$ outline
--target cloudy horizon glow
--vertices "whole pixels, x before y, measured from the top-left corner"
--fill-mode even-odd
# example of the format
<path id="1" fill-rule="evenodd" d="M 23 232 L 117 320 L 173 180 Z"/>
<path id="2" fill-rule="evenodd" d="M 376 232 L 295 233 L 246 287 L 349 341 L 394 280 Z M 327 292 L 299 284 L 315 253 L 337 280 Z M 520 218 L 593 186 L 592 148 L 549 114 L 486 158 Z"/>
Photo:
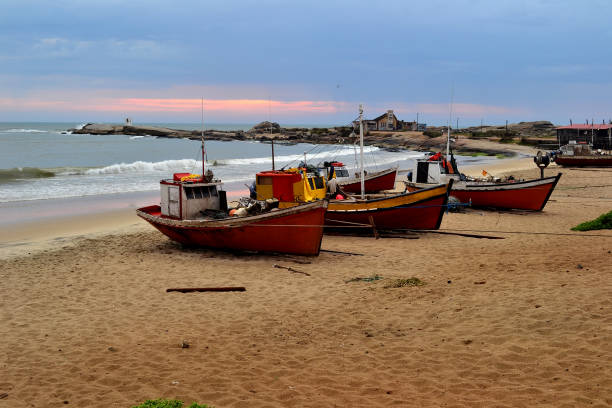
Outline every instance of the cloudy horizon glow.
<path id="1" fill-rule="evenodd" d="M 540 120 L 559 123 L 608 120 L 612 116 L 611 85 L 612 58 L 605 53 L 612 31 L 606 21 L 612 5 L 604 1 L 509 1 L 384 1 L 376 4 L 360 1 L 305 2 L 259 1 L 204 2 L 188 0 L 174 6 L 162 1 L 60 0 L 54 2 L 5 0 L 0 22 L 0 121 L 96 121 L 119 122 L 128 116 L 139 122 L 199 122 L 202 97 L 207 122 L 246 123 L 270 119 L 282 123 L 348 123 L 356 116 L 359 103 L 364 104 L 367 117 L 375 117 L 392 108 L 402 120 L 414 120 L 418 112 L 420 121 L 435 125 L 448 123 L 452 99 L 453 124 L 457 118 L 462 125 Z"/>

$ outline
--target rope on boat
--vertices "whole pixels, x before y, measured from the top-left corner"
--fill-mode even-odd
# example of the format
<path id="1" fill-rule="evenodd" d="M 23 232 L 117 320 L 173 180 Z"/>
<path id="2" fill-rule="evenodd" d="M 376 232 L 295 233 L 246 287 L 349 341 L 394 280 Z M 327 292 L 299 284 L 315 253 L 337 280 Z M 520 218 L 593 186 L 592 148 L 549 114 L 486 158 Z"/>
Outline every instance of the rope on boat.
<path id="1" fill-rule="evenodd" d="M 565 236 L 582 237 L 605 237 L 612 238 L 612 234 L 595 234 L 573 233 L 566 233 L 544 232 L 520 231 L 491 230 L 462 229 L 450 229 L 428 230 L 423 230 L 405 229 L 405 231 L 416 232 L 433 232 L 437 231 L 460 232 L 468 232 L 491 233 L 499 233 L 516 234 L 539 235 Z"/>
<path id="2" fill-rule="evenodd" d="M 469 229 L 445 229 L 431 230 L 425 229 L 421 230 L 417 229 L 393 228 L 381 228 L 380 231 L 400 231 L 416 233 L 425 233 L 429 232 L 433 233 L 440 232 L 467 232 L 488 233 L 511 234 L 541 235 L 558 236 L 587 237 L 599 237 L 612 238 L 612 234 L 595 234 L 573 233 L 538 232 L 528 231 L 485 230 Z M 333 222 L 352 224 L 355 225 L 310 225 L 288 224 L 281 225 L 279 224 L 254 224 L 248 226 L 259 227 L 280 227 L 313 228 L 331 228 L 336 229 L 367 228 L 371 228 L 372 224 L 366 224 L 335 220 L 329 220 Z"/>
<path id="3" fill-rule="evenodd" d="M 557 189 L 562 190 L 568 190 L 588 188 L 593 188 L 608 187 L 612 187 L 612 185 L 594 185 L 590 186 L 588 185 L 586 186 L 572 186 L 560 187 Z"/>

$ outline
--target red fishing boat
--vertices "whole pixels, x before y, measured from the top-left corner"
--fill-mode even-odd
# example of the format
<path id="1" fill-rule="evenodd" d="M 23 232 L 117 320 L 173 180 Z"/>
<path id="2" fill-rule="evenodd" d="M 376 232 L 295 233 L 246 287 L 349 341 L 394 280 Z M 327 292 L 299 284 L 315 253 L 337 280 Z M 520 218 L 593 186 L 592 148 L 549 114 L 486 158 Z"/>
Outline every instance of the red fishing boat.
<path id="1" fill-rule="evenodd" d="M 413 172 L 411 182 L 406 183 L 409 191 L 417 191 L 434 183 L 444 182 L 450 180 L 454 180 L 450 194 L 462 203 L 469 203 L 474 207 L 502 209 L 516 209 L 536 211 L 542 211 L 561 176 L 560 172 L 556 176 L 529 180 L 478 180 L 469 178 L 459 172 L 453 156 L 449 162 L 439 153 L 426 160 L 417 160 L 417 170 Z"/>
<path id="2" fill-rule="evenodd" d="M 327 202 L 319 201 L 294 207 L 246 217 L 229 217 L 221 219 L 203 217 L 191 219 L 179 219 L 165 215 L 160 205 L 154 205 L 138 209 L 137 214 L 171 239 L 185 245 L 236 251 L 252 251 L 315 256 L 319 254 L 323 231 L 324 216 Z"/>
<path id="3" fill-rule="evenodd" d="M 543 170 L 549 163 L 548 157 L 543 158 L 540 152 L 534 160 L 541 169 L 542 178 L 529 180 L 517 180 L 510 178 L 503 180 L 491 177 L 485 180 L 480 180 L 468 177 L 460 173 L 453 154 L 450 148 L 450 126 L 448 127 L 446 157 L 439 152 L 426 159 L 418 160 L 416 171 L 411 174 L 407 183 L 407 190 L 415 191 L 435 183 L 446 182 L 454 179 L 450 196 L 455 198 L 462 203 L 468 203 L 474 207 L 501 209 L 515 209 L 537 211 L 542 211 L 561 176 L 561 172 L 553 177 L 543 178 Z"/>
<path id="4" fill-rule="evenodd" d="M 322 170 L 327 179 L 335 178 L 338 184 L 345 193 L 361 193 L 361 179 L 358 173 L 356 177 L 349 177 L 349 173 L 343 163 L 337 162 L 325 162 Z M 365 193 L 375 193 L 381 191 L 394 189 L 398 167 L 393 167 L 388 169 L 380 171 L 368 173 L 364 173 L 364 189 Z"/>
<path id="5" fill-rule="evenodd" d="M 554 160 L 558 165 L 578 167 L 605 167 L 612 166 L 612 152 L 600 149 L 594 151 L 589 145 L 583 144 L 569 144 L 561 147 L 560 151 L 554 156 Z"/>
<path id="6" fill-rule="evenodd" d="M 389 169 L 377 172 L 365 174 L 364 177 L 364 189 L 366 193 L 371 193 L 394 189 L 397 172 L 397 166 Z M 361 182 L 359 178 L 350 178 L 345 180 L 341 179 L 338 179 L 338 183 L 342 190 L 348 193 L 359 193 L 361 190 Z"/>
<path id="7" fill-rule="evenodd" d="M 331 199 L 325 215 L 325 225 L 332 227 L 355 227 L 359 225 L 368 225 L 380 229 L 439 229 L 445 210 L 452 183 L 452 179 L 447 185 L 443 184 L 411 192 L 405 192 L 397 194 L 379 194 L 365 195 L 363 199 L 358 196 L 350 196 L 344 199 Z"/>
<path id="8" fill-rule="evenodd" d="M 278 201 L 250 201 L 249 206 L 228 212 L 226 192 L 221 189 L 222 184 L 220 180 L 215 180 L 211 171 L 203 171 L 203 176 L 186 173 L 175 173 L 172 179 L 160 181 L 161 205 L 153 205 L 137 209 L 137 214 L 171 239 L 185 245 L 236 251 L 249 251 L 274 252 L 301 255 L 318 255 L 322 239 L 324 218 L 327 205 L 327 201 L 318 201 L 285 209 L 273 208 L 278 206 Z M 202 140 L 202 162 L 205 158 L 203 138 Z"/>

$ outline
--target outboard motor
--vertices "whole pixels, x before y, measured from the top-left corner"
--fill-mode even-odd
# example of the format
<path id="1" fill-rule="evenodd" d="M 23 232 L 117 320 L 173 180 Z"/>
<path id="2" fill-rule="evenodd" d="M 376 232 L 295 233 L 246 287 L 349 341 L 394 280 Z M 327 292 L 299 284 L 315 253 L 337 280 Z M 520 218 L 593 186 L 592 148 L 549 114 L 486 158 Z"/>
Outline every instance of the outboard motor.
<path id="1" fill-rule="evenodd" d="M 256 184 L 256 183 L 254 180 L 250 186 L 247 185 L 247 186 L 249 190 L 249 195 L 251 199 L 257 199 Z"/>
<path id="2" fill-rule="evenodd" d="M 544 169 L 549 165 L 551 161 L 549 156 L 546 154 L 544 154 L 540 151 L 538 151 L 536 156 L 534 157 L 534 161 L 536 165 L 540 168 L 541 174 L 541 178 L 544 178 Z"/>

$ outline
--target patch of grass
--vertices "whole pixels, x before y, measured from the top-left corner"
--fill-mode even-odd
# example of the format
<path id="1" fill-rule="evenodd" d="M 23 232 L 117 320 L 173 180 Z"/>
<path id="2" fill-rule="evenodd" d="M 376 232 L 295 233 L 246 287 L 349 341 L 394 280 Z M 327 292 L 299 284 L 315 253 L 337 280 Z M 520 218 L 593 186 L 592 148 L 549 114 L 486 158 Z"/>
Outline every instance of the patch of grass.
<path id="1" fill-rule="evenodd" d="M 464 153 L 461 153 L 461 155 L 473 157 L 489 156 L 493 155 L 492 154 L 484 152 L 468 152 Z"/>
<path id="2" fill-rule="evenodd" d="M 508 157 L 507 155 L 506 157 L 506 155 L 502 153 L 499 153 L 494 156 L 498 159 L 504 159 Z"/>
<path id="3" fill-rule="evenodd" d="M 148 400 L 141 404 L 131 408 L 183 408 L 183 401 L 178 400 L 155 399 L 157 400 Z M 194 402 L 187 408 L 214 408 L 205 404 L 201 405 Z"/>
<path id="4" fill-rule="evenodd" d="M 361 281 L 370 282 L 383 279 L 383 277 L 377 274 L 373 275 L 369 276 L 371 277 L 356 277 L 345 281 L 345 283 L 353 282 L 357 281 Z"/>
<path id="5" fill-rule="evenodd" d="M 442 136 L 442 132 L 434 130 L 427 130 L 423 132 L 423 135 L 428 137 L 433 138 Z"/>
<path id="6" fill-rule="evenodd" d="M 612 211 L 604 214 L 593 220 L 582 223 L 570 229 L 576 231 L 585 231 L 607 229 L 612 229 Z"/>
<path id="7" fill-rule="evenodd" d="M 426 283 L 417 278 L 413 277 L 412 278 L 402 279 L 396 279 L 390 282 L 383 287 L 388 288 L 398 288 L 403 287 L 422 286 Z"/>

